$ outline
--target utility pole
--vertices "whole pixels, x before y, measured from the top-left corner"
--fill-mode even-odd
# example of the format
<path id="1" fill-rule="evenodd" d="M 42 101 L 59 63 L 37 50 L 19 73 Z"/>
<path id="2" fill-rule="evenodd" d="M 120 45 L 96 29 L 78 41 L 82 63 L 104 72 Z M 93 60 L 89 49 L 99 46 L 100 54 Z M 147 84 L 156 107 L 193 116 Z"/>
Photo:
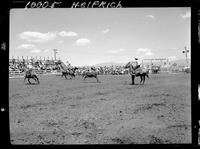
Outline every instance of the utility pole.
<path id="1" fill-rule="evenodd" d="M 189 66 L 188 63 L 187 52 L 188 54 L 189 50 L 188 51 L 186 45 L 185 48 L 184 46 L 185 50 L 181 52 L 184 53 L 185 53 L 186 57 L 186 62 L 187 66 Z"/>
<path id="2" fill-rule="evenodd" d="M 54 53 L 54 58 L 56 61 L 56 55 L 58 52 L 57 53 L 58 50 L 57 49 L 53 49 Z"/>

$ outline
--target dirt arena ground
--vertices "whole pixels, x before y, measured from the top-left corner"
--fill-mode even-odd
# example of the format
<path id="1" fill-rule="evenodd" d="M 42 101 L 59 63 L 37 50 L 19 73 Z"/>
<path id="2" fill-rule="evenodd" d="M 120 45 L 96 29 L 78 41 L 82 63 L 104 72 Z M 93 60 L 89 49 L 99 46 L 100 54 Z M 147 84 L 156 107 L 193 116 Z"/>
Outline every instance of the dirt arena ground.
<path id="1" fill-rule="evenodd" d="M 130 85 L 131 80 L 129 75 L 113 76 L 109 75 L 105 76 L 99 76 L 101 83 L 96 83 L 95 78 L 89 78 L 83 81 L 80 75 L 73 80 L 67 80 L 58 76 L 53 75 L 49 76 L 39 76 L 40 80 L 40 85 L 29 85 L 23 82 L 23 78 L 13 79 L 9 79 L 9 99 L 10 123 L 11 143 L 14 144 L 150 144 L 174 144 L 191 143 L 191 97 L 190 74 L 184 74 L 152 74 L 146 81 L 144 85 Z M 136 78 L 135 82 L 138 83 L 140 80 Z"/>

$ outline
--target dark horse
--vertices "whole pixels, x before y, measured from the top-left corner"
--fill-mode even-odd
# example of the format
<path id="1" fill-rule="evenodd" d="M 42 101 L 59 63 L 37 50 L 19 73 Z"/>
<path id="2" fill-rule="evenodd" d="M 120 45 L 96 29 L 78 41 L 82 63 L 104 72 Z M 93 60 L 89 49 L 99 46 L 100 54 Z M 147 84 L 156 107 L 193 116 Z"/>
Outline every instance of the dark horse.
<path id="1" fill-rule="evenodd" d="M 65 76 L 66 80 L 68 75 L 69 76 L 72 77 L 69 79 L 75 78 L 75 74 L 77 69 L 79 68 L 75 67 L 70 69 L 69 67 L 67 70 L 63 70 L 62 73 L 61 77 Z"/>
<path id="2" fill-rule="evenodd" d="M 136 84 L 135 83 L 134 81 L 135 77 L 141 76 L 140 77 L 141 81 L 140 79 L 140 84 L 144 84 L 146 75 L 148 79 L 149 78 L 148 73 L 149 75 L 149 71 L 144 69 L 145 68 L 141 68 L 140 65 L 133 66 L 133 64 L 131 64 L 130 62 L 126 64 L 125 67 L 125 68 L 129 68 L 129 72 L 131 76 L 132 81 L 132 85 Z"/>
<path id="3" fill-rule="evenodd" d="M 24 70 L 25 72 L 24 81 L 24 83 L 27 78 L 30 85 L 31 84 L 30 79 L 31 79 L 35 80 L 39 85 L 40 83 L 39 78 L 37 76 L 33 71 L 34 70 L 30 69 L 28 70 Z"/>
<path id="4" fill-rule="evenodd" d="M 96 78 L 97 82 L 100 83 L 99 78 L 98 80 L 97 73 L 96 72 L 92 72 L 86 71 L 88 72 L 83 72 L 82 75 L 84 81 L 86 78 Z"/>

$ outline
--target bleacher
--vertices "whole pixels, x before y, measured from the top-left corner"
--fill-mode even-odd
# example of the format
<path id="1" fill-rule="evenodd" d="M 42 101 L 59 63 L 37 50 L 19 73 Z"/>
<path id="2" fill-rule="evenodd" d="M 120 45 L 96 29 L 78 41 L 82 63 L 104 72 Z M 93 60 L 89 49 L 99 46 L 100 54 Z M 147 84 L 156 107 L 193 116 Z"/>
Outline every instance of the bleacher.
<path id="1" fill-rule="evenodd" d="M 20 72 L 22 71 L 16 70 L 12 70 L 10 71 L 9 69 L 9 78 L 16 77 L 23 77 L 24 75 L 24 73 Z"/>
<path id="2" fill-rule="evenodd" d="M 32 59 L 17 59 L 11 58 L 13 59 L 9 59 L 9 78 L 15 78 L 22 77 L 24 76 L 24 72 L 22 71 L 24 68 L 26 69 L 28 65 L 31 65 L 33 68 L 35 70 L 36 74 L 41 75 L 55 74 L 59 73 L 59 70 L 56 64 L 56 61 L 47 59 L 47 60 L 36 59 L 30 58 Z"/>

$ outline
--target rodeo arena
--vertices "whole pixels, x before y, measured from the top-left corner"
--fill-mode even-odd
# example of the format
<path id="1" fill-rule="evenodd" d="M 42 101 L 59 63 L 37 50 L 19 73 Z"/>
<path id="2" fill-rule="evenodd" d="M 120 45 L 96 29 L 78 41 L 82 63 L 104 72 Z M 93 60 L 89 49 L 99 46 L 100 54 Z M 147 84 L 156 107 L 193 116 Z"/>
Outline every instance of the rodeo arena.
<path id="1" fill-rule="evenodd" d="M 167 58 L 143 59 L 133 57 L 133 60 L 123 65 L 95 66 L 74 66 L 69 61 L 53 58 L 39 57 L 20 57 L 13 57 L 9 59 L 9 104 L 11 144 L 108 144 L 180 144 L 191 143 L 191 94 L 190 61 L 186 59 L 188 65 L 181 65 L 172 62 Z"/>

